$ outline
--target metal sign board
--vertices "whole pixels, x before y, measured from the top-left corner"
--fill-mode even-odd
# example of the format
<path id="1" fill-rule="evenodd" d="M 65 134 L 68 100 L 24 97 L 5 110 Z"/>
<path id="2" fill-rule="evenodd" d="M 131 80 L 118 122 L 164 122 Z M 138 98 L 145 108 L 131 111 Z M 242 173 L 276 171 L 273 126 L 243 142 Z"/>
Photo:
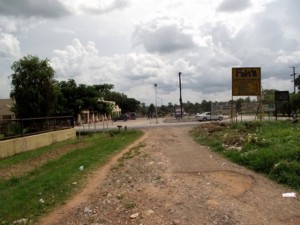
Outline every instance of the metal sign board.
<path id="1" fill-rule="evenodd" d="M 289 101 L 289 91 L 275 91 L 275 101 Z"/>
<path id="2" fill-rule="evenodd" d="M 261 69 L 262 68 L 258 67 L 249 68 L 251 67 L 247 67 L 243 68 L 232 68 L 232 96 L 260 96 L 261 94 Z"/>

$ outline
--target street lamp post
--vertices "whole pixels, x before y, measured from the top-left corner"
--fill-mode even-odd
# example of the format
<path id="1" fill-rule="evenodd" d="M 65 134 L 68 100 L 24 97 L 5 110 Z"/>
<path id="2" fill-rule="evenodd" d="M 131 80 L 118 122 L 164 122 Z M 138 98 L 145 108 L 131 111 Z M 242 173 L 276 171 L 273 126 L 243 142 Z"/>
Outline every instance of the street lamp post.
<path id="1" fill-rule="evenodd" d="M 183 118 L 183 114 L 182 101 L 181 86 L 181 72 L 179 72 L 179 85 L 180 95 L 179 99 L 180 105 L 180 109 L 181 115 L 180 113 L 181 117 L 180 115 L 181 119 Z"/>
<path id="2" fill-rule="evenodd" d="M 156 82 L 154 85 L 155 89 L 155 109 L 156 119 L 156 123 L 158 123 L 157 112 L 157 93 L 156 92 L 157 86 Z"/>

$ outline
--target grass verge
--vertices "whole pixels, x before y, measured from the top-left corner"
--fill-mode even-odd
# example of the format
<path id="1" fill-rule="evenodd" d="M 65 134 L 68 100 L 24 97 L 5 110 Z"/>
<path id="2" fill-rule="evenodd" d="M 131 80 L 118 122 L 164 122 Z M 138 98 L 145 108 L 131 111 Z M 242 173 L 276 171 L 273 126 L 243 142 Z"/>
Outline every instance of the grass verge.
<path id="1" fill-rule="evenodd" d="M 113 135 L 101 134 L 96 134 L 92 136 L 70 141 L 60 143 L 28 152 L 5 159 L 0 160 L 0 167 L 5 167 L 19 163 L 31 157 L 35 157 L 49 151 L 54 151 L 56 148 L 67 147 L 71 145 L 76 146 L 74 143 L 83 143 L 80 148 L 73 150 L 57 159 L 51 160 L 20 177 L 13 177 L 7 180 L 0 180 L 0 218 L 1 224 L 13 224 L 14 221 L 22 220 L 27 223 L 35 223 L 39 217 L 48 212 L 56 206 L 64 203 L 70 195 L 74 194 L 84 183 L 84 179 L 90 171 L 106 163 L 115 153 L 119 151 L 143 134 L 139 131 L 127 131 L 125 132 L 117 132 Z M 83 170 L 78 169 L 83 167 Z"/>
<path id="2" fill-rule="evenodd" d="M 215 151 L 219 152 L 233 161 L 248 168 L 266 175 L 277 182 L 284 184 L 298 191 L 300 190 L 300 124 L 289 121 L 270 121 L 268 122 L 247 122 L 227 124 L 223 123 L 214 123 L 204 124 L 195 128 L 191 132 L 191 134 L 197 142 L 204 144 L 210 147 Z"/>

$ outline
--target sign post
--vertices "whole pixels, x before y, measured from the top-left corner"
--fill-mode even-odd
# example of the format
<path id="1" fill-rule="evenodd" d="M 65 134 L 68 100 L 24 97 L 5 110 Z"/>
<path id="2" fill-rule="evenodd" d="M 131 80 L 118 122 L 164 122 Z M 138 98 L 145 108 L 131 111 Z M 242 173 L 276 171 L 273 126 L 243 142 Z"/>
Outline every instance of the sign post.
<path id="1" fill-rule="evenodd" d="M 260 106 L 262 105 L 261 100 L 262 102 L 261 93 L 261 68 L 259 67 L 245 67 L 241 68 L 232 68 L 232 96 L 257 96 L 260 100 Z M 260 108 L 260 117 L 262 121 L 262 107 L 258 107 Z"/>
<path id="2" fill-rule="evenodd" d="M 235 96 L 260 96 L 261 94 L 261 68 L 257 67 L 255 68 L 232 68 L 232 95 Z"/>
<path id="3" fill-rule="evenodd" d="M 280 107 L 283 112 L 286 111 L 283 108 L 284 103 L 287 103 L 288 105 L 288 112 L 287 112 L 290 117 L 290 113 L 291 111 L 290 106 L 289 91 L 275 91 L 275 109 L 276 121 L 277 119 L 278 110 Z"/>

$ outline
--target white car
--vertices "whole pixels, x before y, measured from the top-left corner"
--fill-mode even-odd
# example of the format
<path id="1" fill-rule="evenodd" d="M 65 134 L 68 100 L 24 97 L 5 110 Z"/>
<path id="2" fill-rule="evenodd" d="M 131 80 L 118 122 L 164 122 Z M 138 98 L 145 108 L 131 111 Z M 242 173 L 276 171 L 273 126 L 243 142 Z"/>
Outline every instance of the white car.
<path id="1" fill-rule="evenodd" d="M 223 115 L 217 115 L 219 114 L 215 115 L 213 113 L 213 115 L 209 112 L 205 112 L 201 114 L 196 114 L 195 118 L 199 121 L 215 120 L 217 120 L 221 121 L 225 118 L 224 117 Z"/>

